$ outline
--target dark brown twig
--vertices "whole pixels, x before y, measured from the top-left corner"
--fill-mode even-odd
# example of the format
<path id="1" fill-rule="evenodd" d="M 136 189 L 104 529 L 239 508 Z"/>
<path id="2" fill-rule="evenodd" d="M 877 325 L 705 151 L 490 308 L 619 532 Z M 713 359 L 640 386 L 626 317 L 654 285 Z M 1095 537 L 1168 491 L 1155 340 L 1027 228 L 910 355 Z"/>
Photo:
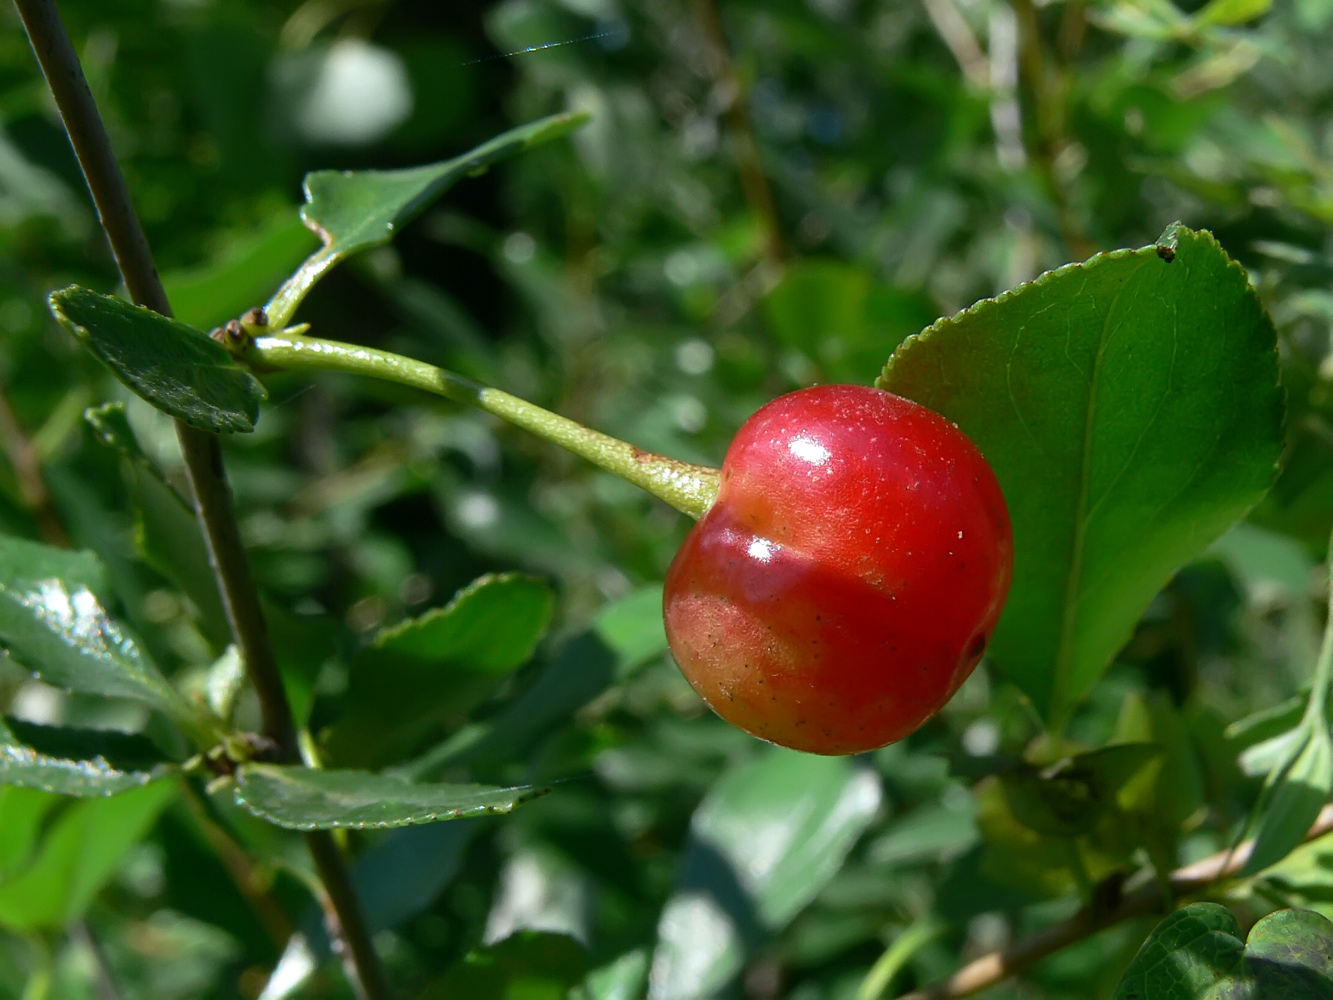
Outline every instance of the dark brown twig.
<path id="1" fill-rule="evenodd" d="M 1175 871 L 1165 880 L 1154 879 L 1122 897 L 1115 906 L 1097 908 L 1084 907 L 1072 916 L 1006 948 L 986 955 L 970 963 L 949 978 L 900 996 L 897 1000 L 955 1000 L 978 992 L 1022 972 L 1058 951 L 1125 920 L 1161 912 L 1167 904 L 1165 883 L 1174 899 L 1195 895 L 1240 872 L 1248 861 L 1254 845 L 1252 840 Z M 1306 835 L 1307 842 L 1333 832 L 1333 804 L 1325 807 Z"/>
<path id="2" fill-rule="evenodd" d="M 695 0 L 696 17 L 708 49 L 712 72 L 733 143 L 738 171 L 746 200 L 763 227 L 765 258 L 770 264 L 779 264 L 785 259 L 786 250 L 775 202 L 762 162 L 750 119 L 744 89 L 732 61 L 721 19 L 714 0 Z"/>
<path id="3" fill-rule="evenodd" d="M 95 102 L 54 0 L 13 0 L 62 117 L 123 280 L 133 300 L 167 316 L 172 313 L 145 236 Z M 217 438 L 177 420 L 176 427 L 199 520 L 233 634 L 260 702 L 266 734 L 276 743 L 284 759 L 299 760 L 291 709 L 269 639 L 257 592 L 250 577 L 247 555 L 242 545 Z M 328 832 L 307 833 L 307 842 L 323 879 L 344 942 L 352 980 L 369 1000 L 385 1000 L 390 993 L 355 896 L 348 872 Z"/>

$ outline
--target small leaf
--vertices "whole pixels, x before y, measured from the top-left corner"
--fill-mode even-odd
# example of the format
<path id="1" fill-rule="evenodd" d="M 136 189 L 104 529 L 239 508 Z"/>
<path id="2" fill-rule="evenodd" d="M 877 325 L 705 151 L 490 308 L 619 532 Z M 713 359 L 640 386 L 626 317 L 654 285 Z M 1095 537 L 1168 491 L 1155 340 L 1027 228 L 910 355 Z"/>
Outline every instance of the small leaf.
<path id="1" fill-rule="evenodd" d="M 44 682 L 73 692 L 131 699 L 143 702 L 181 721 L 194 715 L 125 629 L 108 615 L 89 584 L 100 587 L 104 574 L 93 554 L 70 552 L 0 535 L 0 640 Z"/>
<path id="2" fill-rule="evenodd" d="M 302 220 L 326 245 L 311 255 L 274 296 L 267 308 L 272 323 L 284 324 L 309 289 L 328 269 L 357 252 L 389 242 L 400 228 L 462 178 L 479 173 L 493 163 L 538 144 L 566 135 L 589 120 L 586 112 L 554 115 L 507 131 L 459 157 L 431 165 L 392 171 L 346 171 L 324 170 L 308 174 L 305 181 L 306 202 L 301 211 Z"/>
<path id="3" fill-rule="evenodd" d="M 523 786 L 507 788 L 468 784 L 414 784 L 396 777 L 349 770 L 322 770 L 286 765 L 248 764 L 239 769 L 236 800 L 246 810 L 279 826 L 301 830 L 346 828 L 353 829 L 381 829 L 477 816 L 507 813 L 522 803 L 545 794 L 549 788 Z"/>
<path id="4" fill-rule="evenodd" d="M 1210 235 L 1174 226 L 1160 246 L 1112 252 L 1058 269 L 993 300 L 979 303 L 905 341 L 891 358 L 877 385 L 928 406 L 957 422 L 989 459 L 1005 493 L 1014 527 L 1014 585 L 988 655 L 1048 716 L 1063 719 L 1098 680 L 1156 593 L 1183 564 L 1201 552 L 1258 501 L 1272 484 L 1283 445 L 1283 394 L 1278 382 L 1276 334 L 1241 266 L 1230 260 Z M 1174 240 L 1174 259 L 1158 255 Z"/>
<path id="5" fill-rule="evenodd" d="M 1286 909 L 1267 915 L 1251 929 L 1247 942 L 1245 960 L 1256 986 L 1255 1000 L 1326 1000 L 1333 995 L 1333 922 L 1314 910 Z"/>
<path id="6" fill-rule="evenodd" d="M 1171 914 L 1150 934 L 1118 984 L 1112 1000 L 1323 1000 L 1333 994 L 1333 922 L 1313 911 L 1288 909 L 1269 914 L 1253 927 L 1245 944 L 1240 939 L 1240 926 L 1229 910 L 1215 903 L 1193 903 Z"/>
<path id="7" fill-rule="evenodd" d="M 1326 726 L 1317 722 L 1305 728 L 1308 736 L 1289 767 L 1277 772 L 1255 840 L 1253 851 L 1241 874 L 1253 874 L 1279 861 L 1299 845 L 1333 792 L 1333 745 Z"/>
<path id="8" fill-rule="evenodd" d="M 350 670 L 344 710 L 324 739 L 330 760 L 352 766 L 379 766 L 412 750 L 433 729 L 447 722 L 459 723 L 471 709 L 529 659 L 550 622 L 555 600 L 548 584 L 520 573 L 484 576 L 459 592 L 449 604 L 380 632 Z"/>
<path id="9" fill-rule="evenodd" d="M 1114 1000 L 1201 1000 L 1209 990 L 1240 967 L 1244 946 L 1238 921 L 1227 908 L 1213 903 L 1194 903 L 1172 913 L 1150 935 L 1123 976 L 1114 995 Z"/>
<path id="10" fill-rule="evenodd" d="M 202 430 L 213 432 L 253 431 L 259 404 L 267 396 L 261 384 L 234 360 L 225 348 L 198 330 L 140 306 L 75 285 L 51 294 L 49 302 L 55 317 L 135 393 L 159 409 Z"/>
<path id="11" fill-rule="evenodd" d="M 589 120 L 585 113 L 563 113 L 509 130 L 457 158 L 426 166 L 392 171 L 317 171 L 306 176 L 306 203 L 301 212 L 304 223 L 341 257 L 391 241 L 395 231 L 461 178 L 479 173 L 491 164 L 533 146 L 566 135 Z"/>
<path id="12" fill-rule="evenodd" d="M 776 748 L 722 776 L 695 812 L 676 890 L 661 915 L 649 991 L 653 1000 L 682 1000 L 715 994 L 742 968 L 747 951 L 759 943 L 764 935 L 785 927 L 830 880 L 880 807 L 881 791 L 877 776 L 846 758 L 811 756 Z"/>
<path id="13" fill-rule="evenodd" d="M 21 720 L 9 720 L 8 728 L 0 724 L 0 784 L 42 789 L 64 795 L 83 797 L 111 795 L 166 777 L 168 763 L 150 742 L 143 737 L 111 731 L 80 729 L 39 725 Z"/>

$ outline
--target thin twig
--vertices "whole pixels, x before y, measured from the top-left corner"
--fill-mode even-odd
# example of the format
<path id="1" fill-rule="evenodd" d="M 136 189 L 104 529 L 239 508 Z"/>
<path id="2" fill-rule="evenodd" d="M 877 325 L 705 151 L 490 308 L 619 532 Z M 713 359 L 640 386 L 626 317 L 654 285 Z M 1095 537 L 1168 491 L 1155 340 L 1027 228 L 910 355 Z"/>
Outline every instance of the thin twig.
<path id="1" fill-rule="evenodd" d="M 1067 103 L 1072 75 L 1067 65 L 1048 62 L 1034 0 L 1011 0 L 1019 31 L 1019 68 L 1034 112 L 1030 158 L 1046 188 L 1056 211 L 1063 241 L 1074 259 L 1088 258 L 1096 249 L 1084 230 L 1076 209 L 1069 197 L 1068 185 L 1057 166 L 1061 153 L 1072 146 L 1072 142 L 1067 133 Z M 1081 39 L 1081 33 L 1071 28 L 1068 36 L 1061 40 L 1061 53 Z M 1071 47 L 1067 57 L 1075 54 Z"/>
<path id="2" fill-rule="evenodd" d="M 955 1000 L 981 991 L 1023 971 L 1060 950 L 1126 920 L 1163 911 L 1166 901 L 1163 880 L 1154 879 L 1122 897 L 1116 905 L 1107 907 L 1084 907 L 1072 916 L 1004 949 L 990 953 L 970 963 L 949 978 L 900 996 L 897 1000 Z M 1200 861 L 1172 872 L 1165 881 L 1175 899 L 1197 894 L 1240 872 L 1248 860 L 1255 844 L 1251 839 L 1234 850 L 1223 850 Z M 1333 804 L 1323 809 L 1305 837 L 1306 842 L 1333 833 Z"/>
<path id="3" fill-rule="evenodd" d="M 0 445 L 14 470 L 20 501 L 33 515 L 39 533 L 44 542 L 60 547 L 68 547 L 70 541 L 57 512 L 46 484 L 40 461 L 28 437 L 14 412 L 6 394 L 0 388 Z"/>
<path id="4" fill-rule="evenodd" d="M 283 948 L 295 929 L 283 906 L 270 889 L 268 879 L 264 878 L 247 852 L 213 816 L 207 801 L 188 776 L 182 776 L 179 782 L 185 803 L 200 831 L 240 892 L 251 906 L 256 916 L 279 951 Z"/>
<path id="5" fill-rule="evenodd" d="M 107 954 L 86 920 L 77 920 L 69 927 L 69 937 L 82 944 L 92 960 L 94 987 L 101 1000 L 122 1000 L 122 994 L 113 975 Z"/>
<path id="6" fill-rule="evenodd" d="M 123 176 L 81 66 L 54 0 L 14 0 L 69 135 L 123 280 L 132 300 L 167 316 L 172 313 Z M 274 741 L 283 760 L 299 760 L 293 719 L 241 541 L 217 438 L 178 421 L 176 427 L 191 486 L 197 517 L 206 540 L 232 632 L 260 701 L 267 736 Z M 306 839 L 325 884 L 351 963 L 352 980 L 367 998 L 378 1000 L 389 997 L 386 981 L 342 859 L 327 832 L 308 833 Z"/>
<path id="7" fill-rule="evenodd" d="M 989 61 L 971 28 L 953 0 L 922 0 L 927 14 L 941 39 L 953 54 L 969 84 L 981 91 L 988 89 L 990 82 Z"/>
<path id="8" fill-rule="evenodd" d="M 764 169 L 750 119 L 744 88 L 732 61 L 723 26 L 714 0 L 695 0 L 696 17 L 706 44 L 717 91 L 733 142 L 739 175 L 746 200 L 763 228 L 766 259 L 773 264 L 780 264 L 786 257 L 785 243 L 771 187 Z"/>

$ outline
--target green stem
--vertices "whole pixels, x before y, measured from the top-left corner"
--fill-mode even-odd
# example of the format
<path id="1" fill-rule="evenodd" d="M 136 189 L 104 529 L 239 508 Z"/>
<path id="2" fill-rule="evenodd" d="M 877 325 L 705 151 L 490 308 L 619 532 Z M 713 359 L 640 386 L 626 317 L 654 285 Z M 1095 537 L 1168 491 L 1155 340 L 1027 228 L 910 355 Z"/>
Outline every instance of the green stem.
<path id="1" fill-rule="evenodd" d="M 266 305 L 264 311 L 269 325 L 276 330 L 286 327 L 307 294 L 325 273 L 339 262 L 339 256 L 329 245 L 325 245 L 310 255 L 304 263 L 282 285 Z"/>
<path id="2" fill-rule="evenodd" d="M 302 336 L 283 334 L 256 337 L 241 347 L 240 358 L 256 368 L 301 371 L 327 370 L 360 374 L 414 387 L 484 410 L 553 443 L 638 486 L 691 517 L 699 519 L 713 502 L 720 484 L 720 471 L 646 452 L 516 397 L 441 368 L 385 351 Z"/>

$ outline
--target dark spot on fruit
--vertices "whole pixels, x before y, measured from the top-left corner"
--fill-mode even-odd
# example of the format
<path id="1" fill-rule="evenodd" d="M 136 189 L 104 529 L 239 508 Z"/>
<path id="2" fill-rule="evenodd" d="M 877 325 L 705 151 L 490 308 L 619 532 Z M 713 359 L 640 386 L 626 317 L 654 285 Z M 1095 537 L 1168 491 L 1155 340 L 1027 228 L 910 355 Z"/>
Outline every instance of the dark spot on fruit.
<path id="1" fill-rule="evenodd" d="M 987 636 L 983 633 L 979 633 L 972 639 L 968 649 L 968 655 L 970 659 L 975 659 L 980 657 L 984 652 L 988 643 Z"/>

